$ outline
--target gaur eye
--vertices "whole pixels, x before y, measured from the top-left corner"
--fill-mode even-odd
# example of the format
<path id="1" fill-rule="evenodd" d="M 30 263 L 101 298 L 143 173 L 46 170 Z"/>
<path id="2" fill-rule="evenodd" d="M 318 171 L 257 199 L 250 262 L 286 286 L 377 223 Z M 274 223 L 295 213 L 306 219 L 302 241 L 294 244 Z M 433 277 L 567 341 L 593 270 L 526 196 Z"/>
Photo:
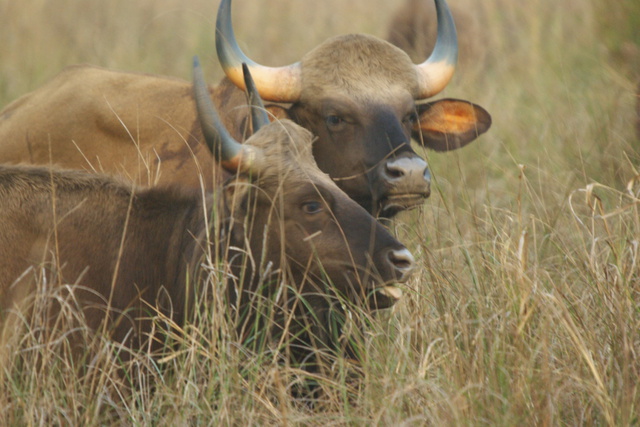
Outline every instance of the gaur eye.
<path id="1" fill-rule="evenodd" d="M 324 210 L 324 206 L 321 202 L 317 201 L 310 201 L 302 204 L 302 209 L 304 213 L 313 215 L 321 212 Z"/>
<path id="2" fill-rule="evenodd" d="M 415 124 L 418 120 L 418 116 L 416 112 L 411 112 L 405 116 L 403 121 L 411 125 Z"/>
<path id="3" fill-rule="evenodd" d="M 338 126 L 344 122 L 343 118 L 337 115 L 327 115 L 325 119 L 327 125 L 333 127 Z"/>

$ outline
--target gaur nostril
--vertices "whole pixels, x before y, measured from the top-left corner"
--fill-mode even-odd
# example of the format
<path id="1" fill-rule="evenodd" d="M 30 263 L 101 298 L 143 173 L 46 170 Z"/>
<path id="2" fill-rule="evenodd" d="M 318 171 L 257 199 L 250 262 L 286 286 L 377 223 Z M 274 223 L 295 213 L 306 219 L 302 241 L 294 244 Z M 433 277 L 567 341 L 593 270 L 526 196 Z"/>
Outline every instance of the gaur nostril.
<path id="1" fill-rule="evenodd" d="M 425 180 L 426 181 L 430 182 L 431 180 L 431 175 L 430 171 L 428 167 L 425 167 L 424 171 L 423 172 L 423 176 Z"/>
<path id="2" fill-rule="evenodd" d="M 413 256 L 410 251 L 405 248 L 400 250 L 391 250 L 388 254 L 388 258 L 391 263 L 395 269 L 399 270 L 403 275 L 409 272 L 414 267 L 415 261 Z"/>
<path id="3" fill-rule="evenodd" d="M 402 168 L 395 165 L 387 164 L 386 171 L 386 173 L 390 178 L 395 179 L 403 177 L 405 174 L 405 170 Z"/>
<path id="4" fill-rule="evenodd" d="M 384 174 L 387 181 L 396 185 L 400 185 L 419 186 L 430 180 L 430 174 L 426 162 L 421 158 L 411 156 L 413 157 L 401 157 L 388 159 L 384 165 Z"/>

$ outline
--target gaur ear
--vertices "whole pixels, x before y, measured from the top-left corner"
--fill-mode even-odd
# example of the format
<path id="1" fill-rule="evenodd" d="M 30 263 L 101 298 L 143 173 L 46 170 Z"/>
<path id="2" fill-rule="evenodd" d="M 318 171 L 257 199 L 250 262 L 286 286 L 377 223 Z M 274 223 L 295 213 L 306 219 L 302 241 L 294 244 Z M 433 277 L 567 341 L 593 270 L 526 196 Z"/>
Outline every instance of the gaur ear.
<path id="1" fill-rule="evenodd" d="M 491 125 L 491 117 L 488 112 L 481 107 L 467 101 L 452 99 L 444 99 L 436 101 L 417 105 L 418 120 L 413 128 L 412 137 L 426 147 L 438 151 L 450 151 L 464 146 L 488 130 Z"/>
<path id="2" fill-rule="evenodd" d="M 281 105 L 273 104 L 269 104 L 265 107 L 268 113 L 270 121 L 274 121 L 276 119 L 280 120 L 283 119 L 292 119 L 287 109 Z"/>

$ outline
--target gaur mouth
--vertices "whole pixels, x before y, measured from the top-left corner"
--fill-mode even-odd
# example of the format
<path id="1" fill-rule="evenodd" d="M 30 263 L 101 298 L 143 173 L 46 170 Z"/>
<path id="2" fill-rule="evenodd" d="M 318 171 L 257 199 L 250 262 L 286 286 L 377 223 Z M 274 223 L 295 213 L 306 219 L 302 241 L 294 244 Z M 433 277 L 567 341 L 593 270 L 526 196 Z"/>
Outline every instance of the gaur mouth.
<path id="1" fill-rule="evenodd" d="M 388 195 L 380 201 L 380 213 L 388 217 L 392 216 L 401 211 L 415 208 L 423 204 L 426 199 L 428 198 L 429 194 L 421 193 L 407 193 L 403 194 L 396 194 Z"/>
<path id="2" fill-rule="evenodd" d="M 403 291 L 399 285 L 405 282 L 405 279 L 395 279 L 392 281 L 380 281 L 372 279 L 364 289 L 360 288 L 365 295 L 364 301 L 361 299 L 363 294 L 360 297 L 352 296 L 373 310 L 384 309 L 391 307 L 403 297 Z M 352 274 L 355 272 L 351 271 L 349 272 Z"/>
<path id="3" fill-rule="evenodd" d="M 397 301 L 401 299 L 403 295 L 403 291 L 398 287 L 394 285 L 385 285 L 385 286 L 378 288 L 374 290 L 369 297 L 369 306 L 373 309 L 383 309 L 388 308 L 394 305 Z"/>

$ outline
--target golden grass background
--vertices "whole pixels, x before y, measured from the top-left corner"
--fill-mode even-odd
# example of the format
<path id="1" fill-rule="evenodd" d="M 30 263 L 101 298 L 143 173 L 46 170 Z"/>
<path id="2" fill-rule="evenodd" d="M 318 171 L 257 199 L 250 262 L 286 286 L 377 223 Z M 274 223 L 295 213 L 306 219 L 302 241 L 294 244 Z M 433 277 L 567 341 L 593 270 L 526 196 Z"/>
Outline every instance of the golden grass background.
<path id="1" fill-rule="evenodd" d="M 465 98 L 485 107 L 493 116 L 493 128 L 468 148 L 448 154 L 426 153 L 434 176 L 434 193 L 421 210 L 400 215 L 393 226 L 418 258 L 419 268 L 403 301 L 390 311 L 379 315 L 371 327 L 362 389 L 353 395 L 340 380 L 326 382 L 328 400 L 316 411 L 283 399 L 279 369 L 258 359 L 253 370 L 234 358 L 223 359 L 200 347 L 175 362 L 176 372 L 170 378 L 154 377 L 156 393 L 144 392 L 119 400 L 104 396 L 99 385 L 72 381 L 63 368 L 17 368 L 0 374 L 0 423 L 143 424 L 228 424 L 517 425 L 634 425 L 640 423 L 640 252 L 639 185 L 640 142 L 634 133 L 640 14 L 640 6 L 633 1 L 566 0 L 562 1 L 450 0 L 451 7 L 464 8 L 482 33 L 477 36 L 482 61 L 464 61 L 451 84 L 439 97 Z M 200 55 L 211 83 L 222 76 L 215 57 L 213 32 L 217 1 L 193 0 L 90 1 L 86 0 L 0 0 L 0 106 L 34 89 L 68 65 L 84 62 L 107 67 L 190 78 L 192 55 Z M 327 37 L 348 32 L 366 32 L 385 38 L 389 19 L 402 0 L 309 1 L 305 0 L 235 0 L 233 10 L 237 36 L 248 55 L 269 66 L 293 62 Z"/>

